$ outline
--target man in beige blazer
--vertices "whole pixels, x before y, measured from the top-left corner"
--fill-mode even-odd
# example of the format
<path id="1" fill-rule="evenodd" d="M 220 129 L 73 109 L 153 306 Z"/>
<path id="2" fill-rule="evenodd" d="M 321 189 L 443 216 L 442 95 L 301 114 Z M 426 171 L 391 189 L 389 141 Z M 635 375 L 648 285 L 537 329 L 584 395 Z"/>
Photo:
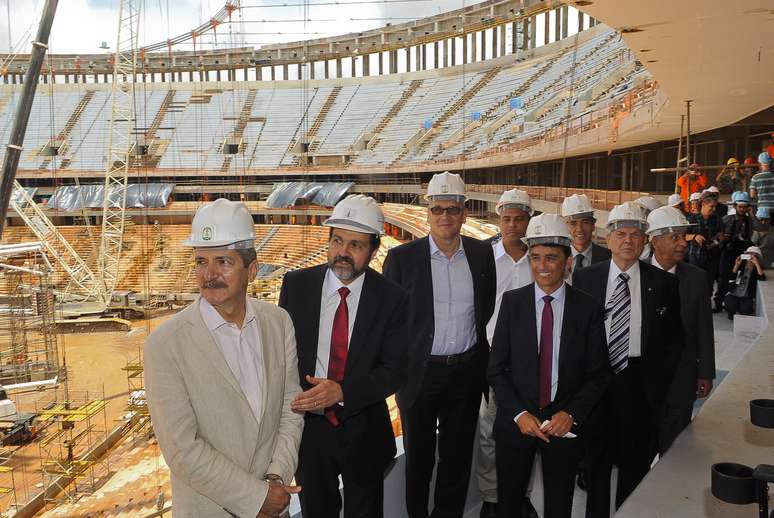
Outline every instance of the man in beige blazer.
<path id="1" fill-rule="evenodd" d="M 174 515 L 183 518 L 213 518 L 217 517 L 266 518 L 281 516 L 287 508 L 291 493 L 300 492 L 299 487 L 289 485 L 296 469 L 298 451 L 303 425 L 303 417 L 291 411 L 290 403 L 301 392 L 298 376 L 295 335 L 291 319 L 283 309 L 245 296 L 247 284 L 255 277 L 257 269 L 252 218 L 244 204 L 220 199 L 198 209 L 192 224 L 192 235 L 185 243 L 194 248 L 197 280 L 202 295 L 195 302 L 160 326 L 147 339 L 144 350 L 145 380 L 148 402 L 154 430 L 171 473 Z"/>

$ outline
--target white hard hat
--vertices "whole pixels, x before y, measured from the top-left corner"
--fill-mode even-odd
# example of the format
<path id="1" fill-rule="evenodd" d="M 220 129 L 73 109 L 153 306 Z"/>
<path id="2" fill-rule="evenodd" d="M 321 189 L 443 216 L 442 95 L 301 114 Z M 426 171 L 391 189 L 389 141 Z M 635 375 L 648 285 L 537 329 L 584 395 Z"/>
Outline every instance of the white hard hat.
<path id="1" fill-rule="evenodd" d="M 749 246 L 745 251 L 745 253 L 751 254 L 755 254 L 759 257 L 762 257 L 762 253 L 761 249 L 757 246 Z"/>
<path id="2" fill-rule="evenodd" d="M 663 205 L 657 199 L 651 196 L 640 196 L 635 202 L 648 212 L 650 212 L 661 207 Z"/>
<path id="3" fill-rule="evenodd" d="M 687 231 L 691 226 L 687 219 L 679 209 L 669 206 L 665 206 L 654 210 L 649 214 L 647 219 L 648 227 L 647 234 L 650 236 L 657 236 L 670 233 Z"/>
<path id="4" fill-rule="evenodd" d="M 689 195 L 689 202 L 697 201 L 701 201 L 702 194 L 699 192 L 695 192 Z"/>
<path id="5" fill-rule="evenodd" d="M 572 242 L 567 226 L 563 218 L 557 214 L 544 213 L 530 219 L 527 229 L 526 234 L 522 239 L 528 246 L 533 246 L 543 244 L 548 244 L 570 246 Z"/>
<path id="6" fill-rule="evenodd" d="M 594 218 L 593 208 L 589 199 L 585 194 L 574 194 L 568 197 L 565 197 L 562 203 L 561 212 L 562 217 L 574 219 Z"/>
<path id="7" fill-rule="evenodd" d="M 453 174 L 447 171 L 442 173 L 436 174 L 432 177 L 429 183 L 425 199 L 430 200 L 441 200 L 466 201 L 465 186 L 464 182 L 458 174 Z"/>
<path id="8" fill-rule="evenodd" d="M 254 247 L 255 231 L 252 217 L 246 205 L 241 202 L 236 202 L 221 198 L 199 207 L 192 221 L 191 235 L 184 241 L 182 245 L 197 248 L 215 248 L 248 249 Z"/>
<path id="9" fill-rule="evenodd" d="M 633 227 L 646 231 L 648 226 L 642 206 L 635 202 L 627 202 L 615 206 L 609 213 L 607 226 L 608 230 L 613 230 L 625 227 Z"/>
<path id="10" fill-rule="evenodd" d="M 527 213 L 531 216 L 534 211 L 531 204 L 531 199 L 527 192 L 517 189 L 514 189 L 503 192 L 501 196 L 495 210 L 498 215 L 500 215 L 503 208 L 517 208 Z"/>
<path id="11" fill-rule="evenodd" d="M 709 186 L 705 191 L 710 193 L 719 194 L 719 190 L 717 186 Z"/>
<path id="12" fill-rule="evenodd" d="M 667 205 L 671 207 L 676 207 L 683 203 L 683 200 L 680 194 L 671 194 L 668 198 L 668 200 Z"/>
<path id="13" fill-rule="evenodd" d="M 371 234 L 382 235 L 384 228 L 384 216 L 381 209 L 373 198 L 360 194 L 352 194 L 340 201 L 334 208 L 331 217 L 324 222 L 325 226 Z"/>

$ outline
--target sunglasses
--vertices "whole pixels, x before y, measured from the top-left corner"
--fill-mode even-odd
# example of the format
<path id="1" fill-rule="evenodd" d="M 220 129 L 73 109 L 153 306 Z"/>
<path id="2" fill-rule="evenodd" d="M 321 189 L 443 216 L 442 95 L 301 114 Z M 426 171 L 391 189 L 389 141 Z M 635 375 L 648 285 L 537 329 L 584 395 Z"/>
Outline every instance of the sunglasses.
<path id="1" fill-rule="evenodd" d="M 451 216 L 457 216 L 461 214 L 464 209 L 458 206 L 442 207 L 438 206 L 430 207 L 430 211 L 434 216 L 439 216 L 445 213 Z"/>

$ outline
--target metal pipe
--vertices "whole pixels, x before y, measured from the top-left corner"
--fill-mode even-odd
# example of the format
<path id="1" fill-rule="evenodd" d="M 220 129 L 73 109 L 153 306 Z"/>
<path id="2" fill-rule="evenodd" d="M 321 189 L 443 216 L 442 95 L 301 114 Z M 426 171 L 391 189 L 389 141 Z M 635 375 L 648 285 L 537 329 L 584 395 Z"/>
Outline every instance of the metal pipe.
<path id="1" fill-rule="evenodd" d="M 680 135 L 678 143 L 678 148 L 677 153 L 675 173 L 675 183 L 674 190 L 676 194 L 678 190 L 677 180 L 679 179 L 679 172 L 682 150 L 683 134 L 684 130 L 685 116 L 681 114 L 681 120 Z"/>
<path id="2" fill-rule="evenodd" d="M 690 138 L 691 136 L 691 117 L 690 112 L 691 104 L 692 100 L 686 100 L 686 152 L 687 162 L 689 165 L 693 163 L 692 159 Z"/>
<path id="3" fill-rule="evenodd" d="M 48 41 L 56 9 L 58 4 L 58 0 L 46 0 L 36 38 L 33 42 L 29 65 L 25 73 L 24 84 L 21 100 L 17 109 L 13 126 L 0 173 L 0 239 L 14 186 L 14 182 L 31 109 L 33 102 L 45 53 L 48 47 Z"/>

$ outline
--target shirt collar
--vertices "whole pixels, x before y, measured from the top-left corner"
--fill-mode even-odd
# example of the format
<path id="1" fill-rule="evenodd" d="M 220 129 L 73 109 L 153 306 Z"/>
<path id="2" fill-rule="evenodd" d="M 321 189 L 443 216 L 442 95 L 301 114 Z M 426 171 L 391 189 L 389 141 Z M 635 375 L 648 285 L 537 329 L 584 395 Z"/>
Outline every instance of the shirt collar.
<path id="1" fill-rule="evenodd" d="M 445 256 L 445 255 L 439 248 L 435 242 L 431 234 L 428 234 L 430 250 L 430 255 L 432 256 L 438 253 Z M 459 240 L 459 247 L 455 252 L 452 257 L 453 257 L 461 253 L 464 256 L 464 249 L 462 243 L 462 239 L 460 235 Z"/>
<path id="2" fill-rule="evenodd" d="M 200 296 L 200 311 L 206 326 L 210 331 L 214 331 L 223 326 L 229 324 L 207 300 Z M 246 298 L 246 310 L 245 317 L 242 328 L 246 327 L 254 321 L 256 317 L 251 303 Z"/>
<path id="3" fill-rule="evenodd" d="M 630 281 L 634 277 L 639 275 L 640 268 L 639 267 L 639 261 L 636 261 L 627 271 L 623 272 L 612 259 L 610 262 L 610 271 L 608 279 L 613 279 L 617 278 L 620 273 L 628 273 Z"/>
<path id="4" fill-rule="evenodd" d="M 549 295 L 553 298 L 553 302 L 563 303 L 565 294 L 565 283 L 563 282 L 561 286 Z M 536 304 L 544 298 L 547 294 L 539 287 L 537 283 L 534 283 L 535 299 Z"/>
<path id="5" fill-rule="evenodd" d="M 346 287 L 350 290 L 350 294 L 359 293 L 361 292 L 365 277 L 365 272 L 359 276 L 348 285 L 344 285 L 340 279 L 334 273 L 330 267 L 327 270 L 323 288 L 323 293 L 327 299 L 335 294 L 338 295 L 337 292 L 341 287 Z"/>
<path id="6" fill-rule="evenodd" d="M 657 260 L 657 259 L 654 253 L 651 257 L 651 264 L 652 264 L 662 270 L 663 270 L 667 271 Z M 670 273 L 675 274 L 677 265 L 676 263 L 672 268 L 668 270 L 668 273 Z"/>
<path id="7" fill-rule="evenodd" d="M 493 250 L 494 256 L 496 261 L 504 256 L 508 256 L 515 264 L 520 264 L 524 261 L 528 259 L 529 253 L 528 251 L 524 253 L 522 257 L 517 261 L 508 255 L 504 247 L 502 239 L 494 243 Z"/>
<path id="8" fill-rule="evenodd" d="M 572 256 L 574 257 L 578 255 L 582 255 L 585 257 L 591 257 L 593 243 L 590 243 L 583 251 L 579 252 L 577 250 L 574 246 L 571 246 Z"/>

